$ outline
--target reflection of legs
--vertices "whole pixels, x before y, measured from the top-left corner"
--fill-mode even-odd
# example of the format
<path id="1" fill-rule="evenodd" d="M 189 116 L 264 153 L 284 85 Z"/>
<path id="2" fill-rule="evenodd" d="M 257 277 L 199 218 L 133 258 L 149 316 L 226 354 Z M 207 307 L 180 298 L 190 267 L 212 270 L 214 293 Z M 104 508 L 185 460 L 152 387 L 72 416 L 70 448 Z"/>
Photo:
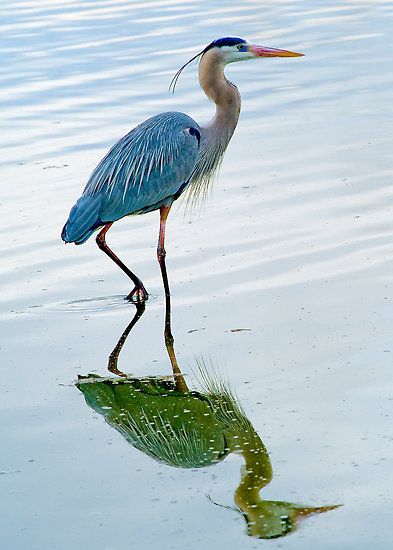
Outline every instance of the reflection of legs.
<path id="1" fill-rule="evenodd" d="M 96 238 L 96 242 L 99 248 L 109 256 L 127 275 L 133 282 L 135 286 L 131 292 L 126 299 L 133 302 L 143 302 L 148 299 L 148 294 L 142 282 L 113 252 L 106 243 L 105 236 L 107 232 L 110 228 L 113 222 L 110 222 L 104 226 L 104 227 L 99 233 Z"/>
<path id="2" fill-rule="evenodd" d="M 108 364 L 108 370 L 113 373 L 117 375 L 125 377 L 125 374 L 118 370 L 117 366 L 118 362 L 118 358 L 124 344 L 130 332 L 145 311 L 145 303 L 136 303 L 136 312 L 133 318 L 122 334 L 115 347 L 109 357 Z"/>
<path id="3" fill-rule="evenodd" d="M 171 309 L 170 296 L 168 293 L 166 296 L 166 303 L 165 324 L 164 335 L 165 343 L 169 357 L 171 362 L 172 368 L 175 384 L 177 390 L 183 393 L 188 393 L 189 391 L 187 385 L 179 367 L 177 361 L 174 349 L 174 338 L 171 331 Z"/>
<path id="4" fill-rule="evenodd" d="M 165 326 L 164 333 L 165 343 L 172 367 L 176 389 L 181 392 L 186 393 L 189 391 L 186 383 L 178 365 L 174 349 L 174 339 L 171 330 L 171 308 L 169 284 L 167 274 L 165 259 L 166 255 L 165 246 L 165 228 L 166 220 L 170 210 L 170 207 L 160 207 L 160 229 L 157 250 L 157 256 L 161 271 L 165 293 L 166 310 L 165 311 Z"/>

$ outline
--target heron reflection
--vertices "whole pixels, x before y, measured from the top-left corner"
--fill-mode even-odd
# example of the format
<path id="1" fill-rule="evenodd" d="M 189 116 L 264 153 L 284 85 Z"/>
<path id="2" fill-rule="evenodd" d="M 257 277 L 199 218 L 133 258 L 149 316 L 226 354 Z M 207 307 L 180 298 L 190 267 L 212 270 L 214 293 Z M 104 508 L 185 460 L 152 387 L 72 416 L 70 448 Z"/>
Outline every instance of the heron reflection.
<path id="1" fill-rule="evenodd" d="M 172 375 L 165 377 L 128 377 L 118 369 L 118 357 L 126 338 L 144 312 L 144 304 L 138 304 L 135 316 L 122 335 L 110 356 L 108 367 L 111 372 L 121 376 L 105 378 L 94 375 L 79 378 L 77 385 L 89 406 L 104 417 L 107 423 L 114 428 L 133 446 L 152 458 L 173 467 L 184 468 L 200 468 L 215 465 L 231 453 L 240 454 L 244 461 L 241 471 L 241 479 L 234 493 L 235 510 L 243 515 L 247 524 L 247 531 L 250 536 L 266 539 L 281 537 L 296 529 L 299 520 L 307 516 L 335 509 L 338 505 L 322 506 L 308 506 L 282 501 L 270 501 L 261 499 L 260 491 L 271 482 L 273 473 L 268 453 L 263 443 L 228 384 L 211 368 L 200 362 L 198 368 L 200 375 L 199 390 L 190 390 L 177 364 L 170 322 L 170 295 L 166 299 L 165 340 L 172 367 Z"/>

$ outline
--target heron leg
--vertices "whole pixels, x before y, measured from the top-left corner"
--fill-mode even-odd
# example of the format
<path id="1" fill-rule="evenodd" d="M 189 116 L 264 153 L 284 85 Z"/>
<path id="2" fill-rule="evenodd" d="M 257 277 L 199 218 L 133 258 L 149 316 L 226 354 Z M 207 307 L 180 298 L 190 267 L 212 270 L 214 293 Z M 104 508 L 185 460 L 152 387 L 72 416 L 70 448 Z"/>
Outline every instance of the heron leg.
<path id="1" fill-rule="evenodd" d="M 174 347 L 174 338 L 171 329 L 171 300 L 169 286 L 165 260 L 166 255 L 165 246 L 165 233 L 166 221 L 170 210 L 170 206 L 162 206 L 160 209 L 160 227 L 157 251 L 157 256 L 162 275 L 165 293 L 165 317 L 164 338 L 167 351 L 171 363 L 176 389 L 183 393 L 188 393 L 189 390 L 183 375 L 178 365 Z"/>
<path id="2" fill-rule="evenodd" d="M 148 298 L 148 294 L 142 282 L 117 256 L 109 247 L 106 242 L 105 237 L 106 234 L 114 222 L 109 222 L 111 223 L 106 224 L 103 228 L 98 234 L 96 238 L 96 242 L 99 248 L 109 256 L 127 275 L 133 282 L 135 286 L 131 293 L 125 298 L 129 301 L 138 303 L 146 301 Z"/>
<path id="3" fill-rule="evenodd" d="M 159 236 L 157 248 L 157 258 L 160 266 L 163 282 L 166 297 L 170 295 L 169 285 L 166 267 L 165 259 L 166 255 L 165 246 L 165 236 L 166 222 L 171 206 L 160 206 L 160 223 Z"/>

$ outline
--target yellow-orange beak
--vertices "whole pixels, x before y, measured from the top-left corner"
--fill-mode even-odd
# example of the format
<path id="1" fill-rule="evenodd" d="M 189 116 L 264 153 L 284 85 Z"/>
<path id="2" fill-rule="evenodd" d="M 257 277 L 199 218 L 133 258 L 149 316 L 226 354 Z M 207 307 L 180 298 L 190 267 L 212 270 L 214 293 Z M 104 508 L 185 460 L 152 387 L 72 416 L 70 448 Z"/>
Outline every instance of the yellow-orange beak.
<path id="1" fill-rule="evenodd" d="M 257 57 L 297 57 L 304 56 L 304 54 L 290 51 L 286 50 L 272 48 L 264 47 L 265 46 L 250 45 L 248 48 L 249 52 L 253 54 Z"/>

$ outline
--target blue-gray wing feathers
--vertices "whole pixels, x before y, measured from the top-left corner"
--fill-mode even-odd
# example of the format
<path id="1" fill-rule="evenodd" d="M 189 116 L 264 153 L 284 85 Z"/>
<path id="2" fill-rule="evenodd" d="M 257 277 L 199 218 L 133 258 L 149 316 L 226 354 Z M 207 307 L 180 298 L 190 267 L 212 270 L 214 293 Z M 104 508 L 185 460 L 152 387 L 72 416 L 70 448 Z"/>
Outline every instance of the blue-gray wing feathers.
<path id="1" fill-rule="evenodd" d="M 195 121 L 186 114 L 175 112 L 167 112 L 152 117 L 135 128 L 116 143 L 93 171 L 81 197 L 72 209 L 68 220 L 63 229 L 62 236 L 63 240 L 80 244 L 86 241 L 96 228 L 119 219 L 127 215 L 145 212 L 159 208 L 163 204 L 170 204 L 185 187 L 194 169 L 198 154 L 199 144 L 199 127 Z"/>

